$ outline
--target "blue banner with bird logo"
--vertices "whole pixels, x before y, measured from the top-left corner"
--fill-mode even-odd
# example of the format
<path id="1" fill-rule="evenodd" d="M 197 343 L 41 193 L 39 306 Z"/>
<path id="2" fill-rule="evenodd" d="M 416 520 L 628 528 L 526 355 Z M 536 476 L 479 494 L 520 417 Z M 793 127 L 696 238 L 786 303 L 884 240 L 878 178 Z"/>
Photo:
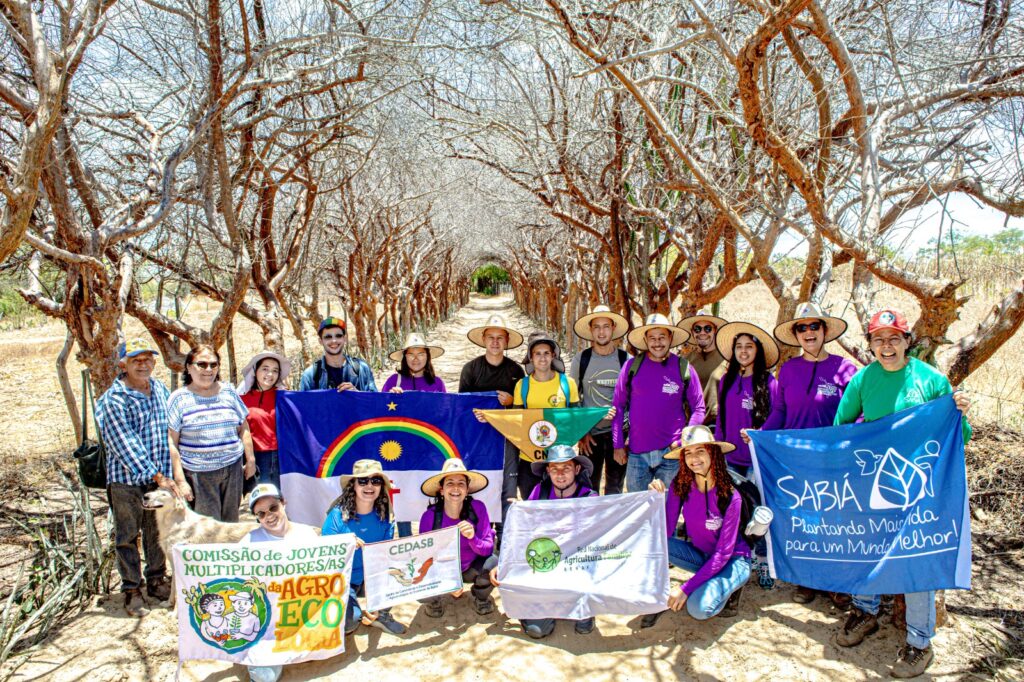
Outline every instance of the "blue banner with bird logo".
<path id="1" fill-rule="evenodd" d="M 961 415 L 949 395 L 872 422 L 816 429 L 748 432 L 753 442 L 755 480 L 774 516 L 769 529 L 768 557 L 772 575 L 787 582 L 816 589 L 855 594 L 899 594 L 951 588 L 970 589 L 971 540 Z"/>

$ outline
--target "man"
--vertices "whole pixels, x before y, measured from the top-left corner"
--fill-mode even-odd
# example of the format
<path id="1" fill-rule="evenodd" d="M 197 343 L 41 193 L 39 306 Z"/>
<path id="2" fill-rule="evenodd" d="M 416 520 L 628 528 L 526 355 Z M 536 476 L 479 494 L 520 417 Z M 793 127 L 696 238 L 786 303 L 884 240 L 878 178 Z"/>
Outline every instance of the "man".
<path id="1" fill-rule="evenodd" d="M 728 363 L 716 347 L 715 338 L 717 332 L 727 321 L 702 309 L 697 314 L 684 319 L 679 326 L 691 333 L 691 344 L 694 348 L 685 357 L 700 379 L 705 407 L 704 425 L 714 429 L 718 410 L 718 386 L 728 367 Z"/>
<path id="2" fill-rule="evenodd" d="M 629 342 L 643 352 L 625 363 L 616 384 L 613 402 L 616 412 L 612 422 L 612 433 L 615 461 L 627 465 L 626 482 L 628 492 L 644 492 L 655 477 L 668 486 L 679 469 L 679 459 L 666 460 L 664 455 L 679 446 L 682 427 L 703 424 L 705 409 L 699 378 L 688 362 L 670 351 L 685 342 L 688 336 L 687 332 L 671 324 L 663 314 L 648 315 L 646 324 L 628 333 Z M 687 420 L 686 409 L 691 413 Z"/>
<path id="3" fill-rule="evenodd" d="M 611 407 L 614 394 L 614 389 L 622 366 L 630 356 L 615 343 L 626 334 L 629 324 L 624 316 L 612 312 L 607 306 L 599 305 L 590 313 L 579 318 L 574 325 L 574 331 L 577 336 L 590 342 L 590 347 L 577 354 L 572 362 L 570 375 L 578 385 L 583 407 Z M 602 471 L 606 471 L 605 495 L 622 493 L 626 467 L 614 460 L 610 419 L 603 419 L 579 443 L 580 453 L 589 457 L 594 467 L 592 483 L 596 491 L 600 490 Z"/>
<path id="4" fill-rule="evenodd" d="M 301 377 L 299 391 L 334 388 L 340 391 L 348 390 L 377 391 L 372 371 L 366 362 L 345 353 L 347 342 L 346 321 L 335 317 L 327 317 L 318 326 L 318 337 L 325 354 L 304 371 Z"/>
<path id="5" fill-rule="evenodd" d="M 513 403 L 512 392 L 517 382 L 525 376 L 523 368 L 517 363 L 505 356 L 505 351 L 523 344 L 523 335 L 508 327 L 501 316 L 493 315 L 484 326 L 471 329 L 466 335 L 472 343 L 485 349 L 485 354 L 470 361 L 462 369 L 459 386 L 459 393 L 495 391 L 501 406 L 510 407 Z M 507 511 L 510 499 L 515 498 L 518 467 L 518 450 L 507 441 L 505 445 L 502 490 L 502 519 Z"/>
<path id="6" fill-rule="evenodd" d="M 100 398 L 97 415 L 107 457 L 108 499 L 113 517 L 117 564 L 126 611 L 130 616 L 141 617 L 148 611 L 142 592 L 143 578 L 138 543 L 140 532 L 146 561 L 145 582 L 148 595 L 159 601 L 167 601 L 173 586 L 166 574 L 166 558 L 159 541 L 154 512 L 142 508 L 143 494 L 161 487 L 179 496 L 172 474 L 168 435 L 167 402 L 169 391 L 162 383 L 152 378 L 157 353 L 145 340 L 133 339 L 119 349 L 120 375 Z"/>

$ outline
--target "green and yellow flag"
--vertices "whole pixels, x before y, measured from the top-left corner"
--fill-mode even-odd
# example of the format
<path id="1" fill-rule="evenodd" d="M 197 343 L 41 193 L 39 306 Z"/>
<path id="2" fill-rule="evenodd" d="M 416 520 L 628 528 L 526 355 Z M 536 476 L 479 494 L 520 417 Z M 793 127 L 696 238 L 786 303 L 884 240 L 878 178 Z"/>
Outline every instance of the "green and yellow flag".
<path id="1" fill-rule="evenodd" d="M 605 407 L 588 408 L 521 409 L 485 410 L 480 411 L 488 422 L 516 446 L 523 453 L 536 461 L 544 458 L 547 448 L 557 444 L 574 445 L 608 414 L 609 409 Z"/>

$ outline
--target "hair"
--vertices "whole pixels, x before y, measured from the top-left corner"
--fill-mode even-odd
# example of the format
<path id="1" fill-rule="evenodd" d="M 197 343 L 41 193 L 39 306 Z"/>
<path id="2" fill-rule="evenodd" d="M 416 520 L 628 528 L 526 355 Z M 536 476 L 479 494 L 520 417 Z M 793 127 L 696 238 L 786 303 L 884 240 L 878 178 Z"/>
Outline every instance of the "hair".
<path id="1" fill-rule="evenodd" d="M 354 478 L 348 481 L 340 496 L 331 503 L 329 509 L 337 507 L 341 512 L 344 521 L 348 521 L 355 517 L 356 513 L 355 494 L 355 482 Z M 390 505 L 390 497 L 382 486 L 374 503 L 373 510 L 382 521 L 389 521 L 391 512 Z"/>
<path id="2" fill-rule="evenodd" d="M 731 500 L 734 488 L 730 474 L 728 473 L 726 460 L 721 448 L 717 445 L 703 444 L 710 451 L 711 465 L 710 469 L 716 486 L 716 502 L 720 513 L 724 516 Z M 681 465 L 672 483 L 673 488 L 684 504 L 692 490 L 695 479 L 695 475 L 685 463 L 685 449 L 680 455 Z"/>
<path id="3" fill-rule="evenodd" d="M 220 378 L 219 368 L 220 357 L 216 348 L 208 344 L 200 344 L 191 348 L 185 358 L 183 371 L 182 375 L 183 385 L 187 386 L 192 383 L 192 379 L 188 371 L 188 366 L 193 363 L 196 356 L 204 352 L 208 352 L 214 355 L 218 363 L 218 370 L 214 380 L 219 382 Z"/>
<path id="4" fill-rule="evenodd" d="M 437 494 L 433 498 L 428 507 L 433 513 L 440 509 L 443 513 L 444 505 L 444 498 L 442 492 L 443 484 L 448 475 L 440 480 Z M 463 501 L 459 516 L 459 520 L 468 520 L 470 516 L 473 497 L 467 494 Z M 467 480 L 467 490 L 469 483 L 469 478 L 461 473 L 457 474 L 452 473 L 450 476 L 460 475 Z"/>
<path id="5" fill-rule="evenodd" d="M 738 378 L 741 368 L 735 352 L 736 341 L 742 336 L 751 338 L 756 347 L 756 352 L 751 377 L 753 386 L 754 408 L 752 416 L 752 424 L 754 428 L 760 428 L 767 419 L 771 408 L 770 396 L 768 386 L 769 373 L 767 367 L 765 351 L 761 340 L 752 334 L 744 332 L 736 335 L 732 342 L 732 353 L 718 398 L 719 404 L 719 417 L 723 426 L 726 422 L 726 398 L 729 391 Z"/>
<path id="6" fill-rule="evenodd" d="M 430 348 L 425 348 L 427 359 L 424 369 L 423 377 L 428 384 L 433 384 L 435 380 L 436 376 L 432 363 L 432 358 Z M 412 375 L 408 363 L 405 350 L 403 351 L 398 372 L 403 377 L 411 378 Z"/>
<path id="7" fill-rule="evenodd" d="M 213 602 L 217 600 L 224 601 L 224 599 L 219 593 L 206 593 L 201 596 L 198 603 L 199 609 L 203 612 L 208 612 L 208 606 Z"/>

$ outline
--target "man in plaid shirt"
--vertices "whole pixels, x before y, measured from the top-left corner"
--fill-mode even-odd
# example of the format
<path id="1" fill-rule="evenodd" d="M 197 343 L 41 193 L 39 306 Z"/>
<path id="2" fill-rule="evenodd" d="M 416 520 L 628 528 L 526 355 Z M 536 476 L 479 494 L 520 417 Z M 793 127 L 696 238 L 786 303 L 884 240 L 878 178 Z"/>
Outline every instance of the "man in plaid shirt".
<path id="1" fill-rule="evenodd" d="M 100 398 L 97 416 L 107 458 L 108 498 L 113 516 L 118 570 L 121 578 L 126 610 L 129 615 L 140 617 L 148 613 L 141 589 L 143 582 L 138 543 L 140 531 L 146 560 L 145 582 L 149 596 L 161 602 L 169 598 L 172 585 L 166 574 L 166 558 L 159 542 L 154 512 L 142 508 L 143 494 L 160 487 L 179 495 L 172 476 L 168 436 L 167 403 L 169 392 L 164 384 L 152 378 L 157 353 L 144 340 L 134 339 L 121 347 L 119 365 L 122 374 Z"/>

